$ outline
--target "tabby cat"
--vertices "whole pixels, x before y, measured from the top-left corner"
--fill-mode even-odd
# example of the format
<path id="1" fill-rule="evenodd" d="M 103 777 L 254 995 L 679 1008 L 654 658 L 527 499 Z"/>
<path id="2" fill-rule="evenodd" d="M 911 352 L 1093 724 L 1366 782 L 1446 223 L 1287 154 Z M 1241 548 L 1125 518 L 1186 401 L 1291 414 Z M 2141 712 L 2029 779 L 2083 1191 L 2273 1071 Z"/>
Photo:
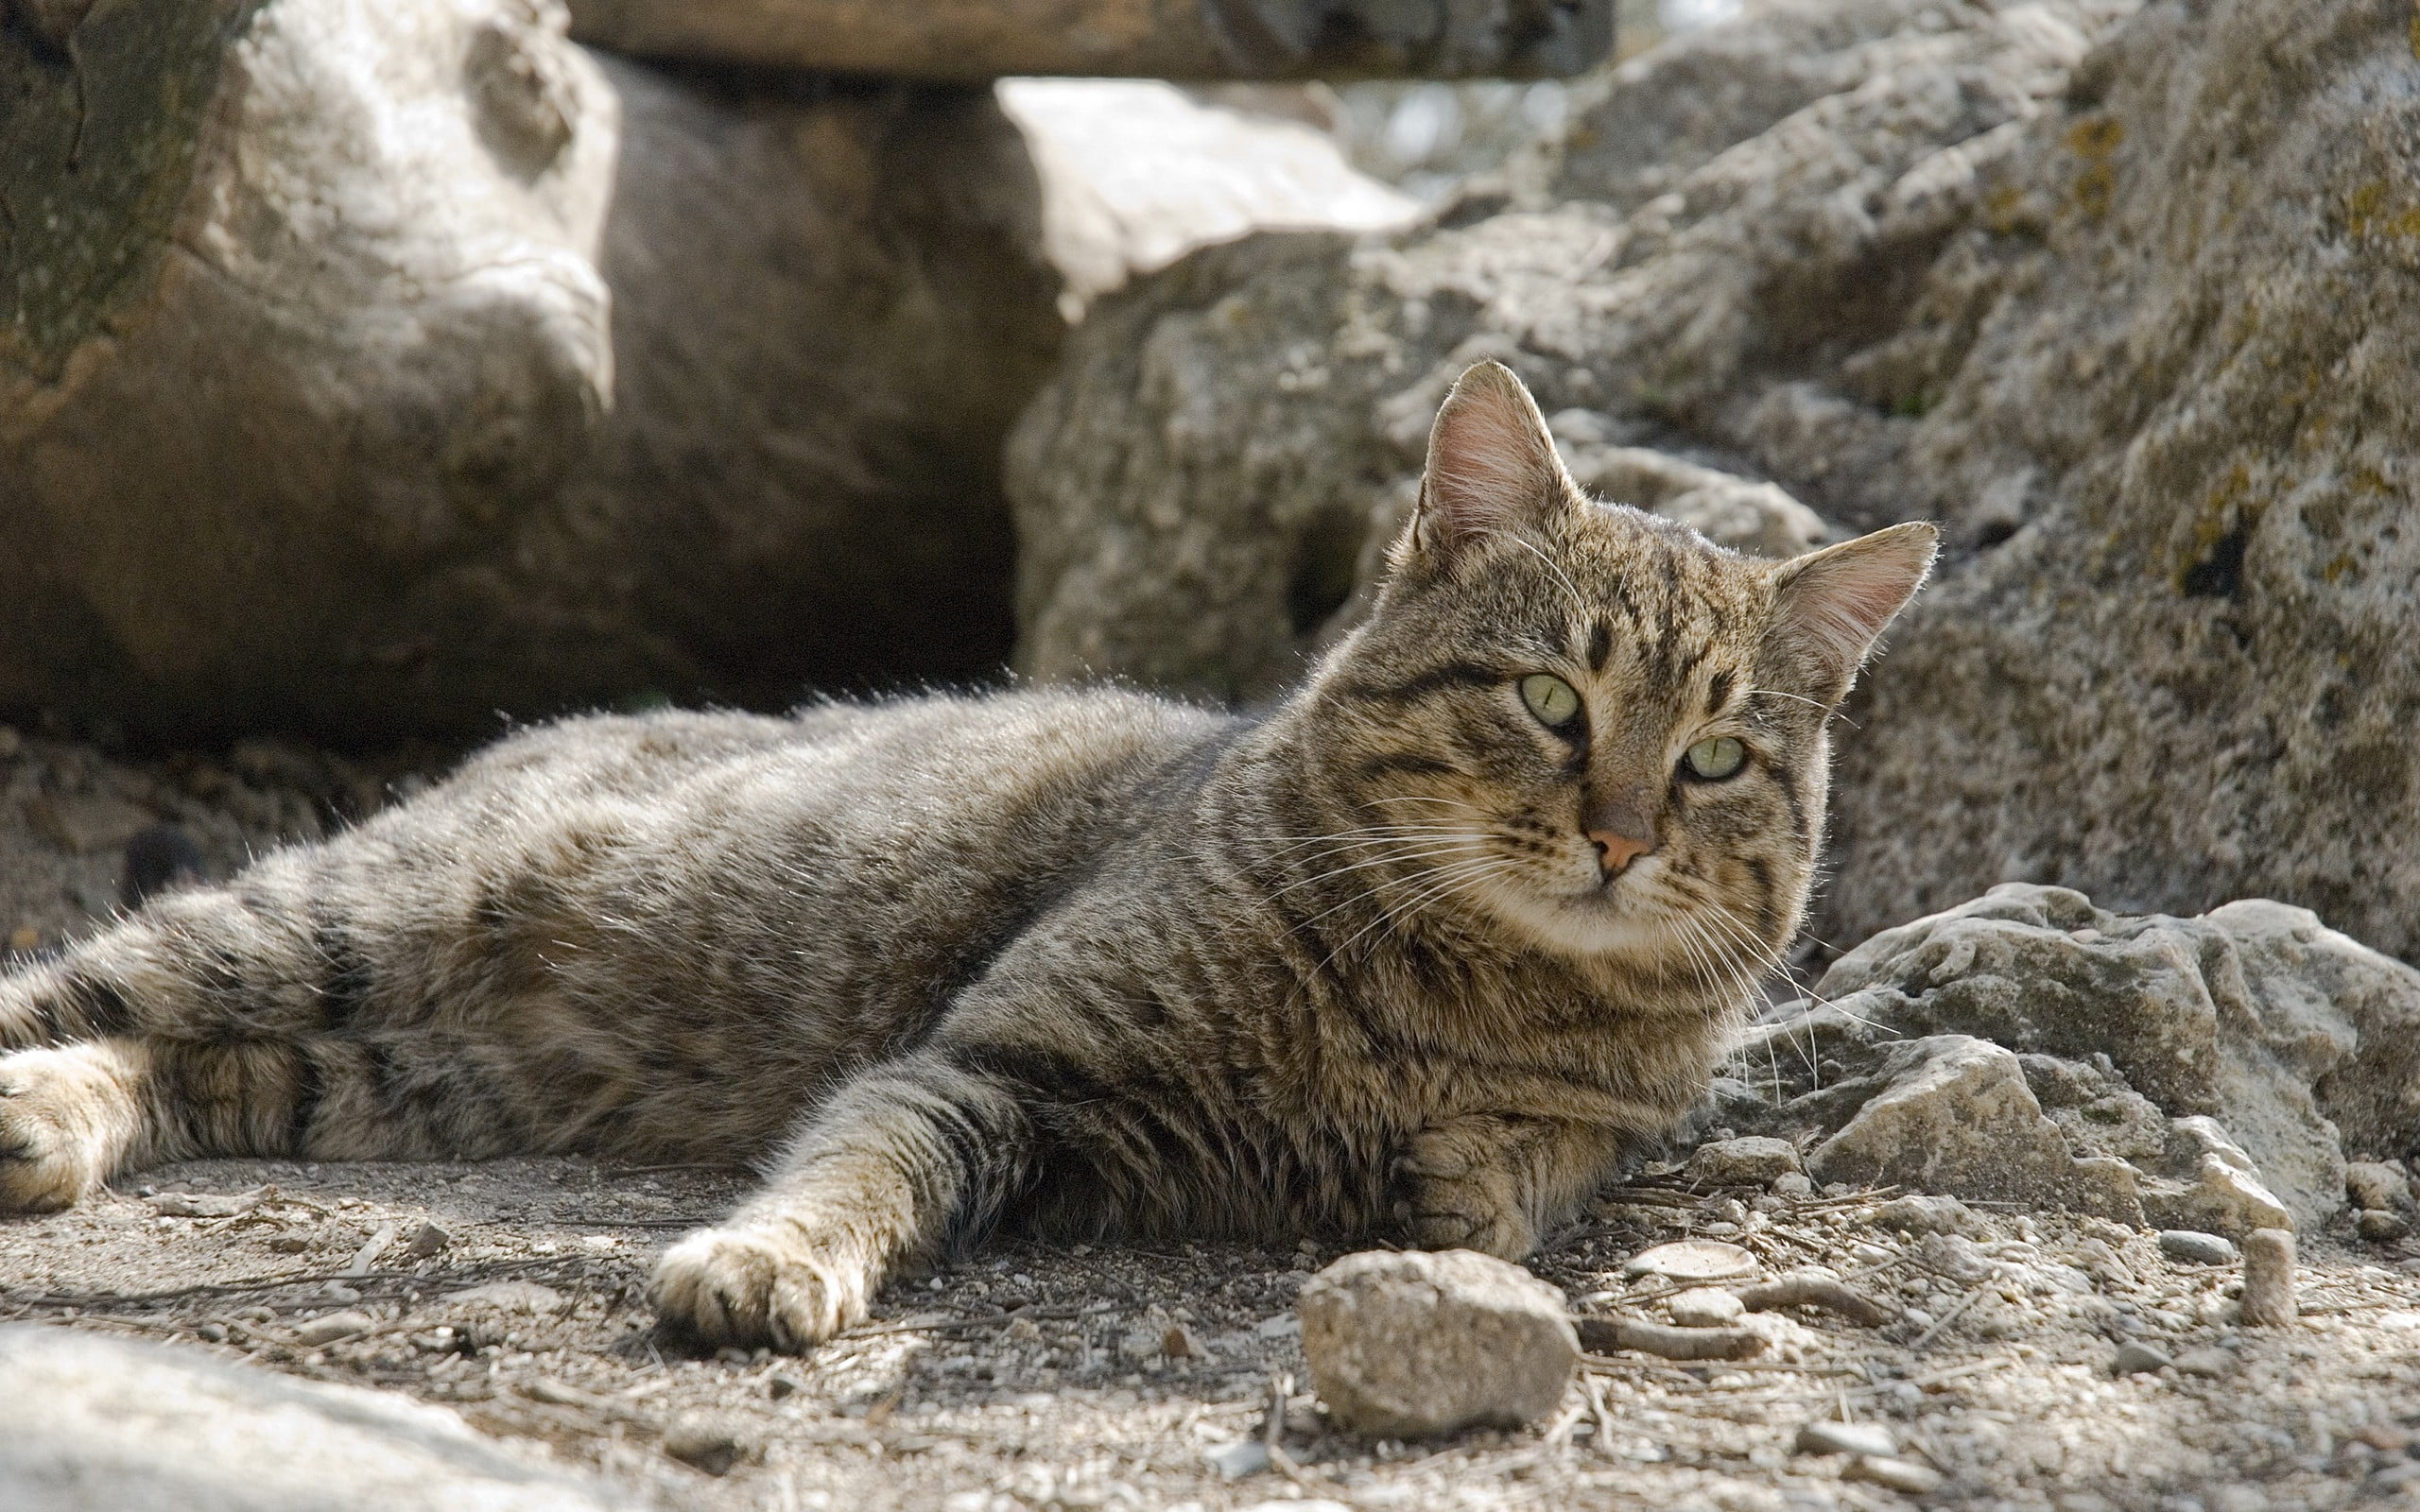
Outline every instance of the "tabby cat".
<path id="1" fill-rule="evenodd" d="M 860 1318 L 884 1280 L 1003 1227 L 1040 1236 L 1373 1234 L 1519 1258 L 1604 1177 L 1625 1142 L 1666 1130 L 1702 1091 L 1762 974 L 1800 924 L 1824 822 L 1827 720 L 1877 636 L 1929 570 L 1935 531 L 1904 524 L 1779 565 L 1737 557 L 1667 521 L 1590 501 L 1568 481 L 1529 393 L 1504 367 L 1466 372 L 1437 418 L 1423 492 L 1369 618 L 1271 710 L 1237 716 L 1109 688 L 817 706 L 786 718 L 701 713 L 573 719 L 510 737 L 436 788 L 329 841 L 270 853 L 224 886 L 166 894 L 63 954 L 1 981 L 0 1210 L 58 1209 L 122 1168 L 213 1154 L 398 1160 L 577 1150 L 640 1161 L 757 1161 L 767 1182 L 726 1221 L 676 1243 L 654 1271 L 662 1315 L 712 1342 L 804 1349 Z"/>

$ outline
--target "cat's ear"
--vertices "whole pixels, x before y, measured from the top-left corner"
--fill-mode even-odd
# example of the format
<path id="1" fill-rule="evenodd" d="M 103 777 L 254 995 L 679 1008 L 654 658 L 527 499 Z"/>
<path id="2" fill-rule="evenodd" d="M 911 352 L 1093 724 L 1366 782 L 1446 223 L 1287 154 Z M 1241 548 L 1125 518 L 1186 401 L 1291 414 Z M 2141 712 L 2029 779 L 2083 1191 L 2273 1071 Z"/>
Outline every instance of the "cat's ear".
<path id="1" fill-rule="evenodd" d="M 1537 404 L 1511 369 L 1491 359 L 1465 370 L 1445 399 L 1432 428 L 1418 507 L 1408 540 L 1412 552 L 1442 559 L 1483 537 L 1539 524 L 1567 506 L 1573 490 Z"/>
<path id="2" fill-rule="evenodd" d="M 1768 634 L 1769 647 L 1800 671 L 1808 692 L 1828 706 L 1841 699 L 1885 627 L 1913 597 L 1933 565 L 1939 532 L 1933 524 L 1920 522 L 1899 524 L 1788 561 L 1776 571 L 1773 615 Z"/>

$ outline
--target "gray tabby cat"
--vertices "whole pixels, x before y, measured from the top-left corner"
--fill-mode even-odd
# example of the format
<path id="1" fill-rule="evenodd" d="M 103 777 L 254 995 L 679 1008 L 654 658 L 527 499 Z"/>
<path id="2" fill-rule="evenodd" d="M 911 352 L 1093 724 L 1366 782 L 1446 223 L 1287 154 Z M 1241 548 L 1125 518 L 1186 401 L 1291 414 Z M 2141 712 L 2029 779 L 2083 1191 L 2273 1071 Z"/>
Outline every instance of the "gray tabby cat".
<path id="1" fill-rule="evenodd" d="M 1732 556 L 1671 523 L 1586 500 L 1564 474 L 1532 401 L 1509 370 L 1488 363 L 1467 372 L 1436 421 L 1425 490 L 1370 618 L 1267 713 L 1232 716 L 1117 690 L 1046 690 L 810 709 L 787 719 L 709 713 L 575 719 L 507 739 L 439 787 L 330 841 L 268 855 L 224 887 L 166 895 L 54 960 L 0 982 L 1 1202 L 9 1211 L 70 1205 L 120 1168 L 212 1154 L 399 1160 L 581 1150 L 634 1160 L 756 1160 L 767 1183 L 725 1222 L 674 1245 L 654 1275 L 661 1314 L 710 1341 L 804 1349 L 860 1318 L 883 1280 L 1003 1226 L 1042 1236 L 1368 1234 L 1519 1258 L 1604 1177 L 1625 1142 L 1665 1130 L 1702 1091 L 1763 973 L 1799 927 L 1824 823 L 1827 716 L 1932 561 L 1934 530 L 1905 524 L 1780 565 Z"/>

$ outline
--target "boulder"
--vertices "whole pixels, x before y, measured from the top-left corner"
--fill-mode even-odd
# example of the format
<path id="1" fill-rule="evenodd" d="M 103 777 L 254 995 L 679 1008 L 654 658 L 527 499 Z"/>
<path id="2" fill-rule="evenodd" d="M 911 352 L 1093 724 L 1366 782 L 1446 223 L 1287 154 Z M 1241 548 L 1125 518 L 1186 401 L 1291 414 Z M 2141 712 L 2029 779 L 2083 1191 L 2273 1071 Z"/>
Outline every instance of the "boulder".
<path id="1" fill-rule="evenodd" d="M 113 1512 L 135 1507 L 175 1507 L 181 1512 L 330 1512 L 367 1507 L 406 1512 L 475 1506 L 502 1512 L 596 1512 L 642 1506 L 640 1499 L 522 1458 L 477 1434 L 452 1412 L 389 1394 L 305 1382 L 228 1363 L 193 1349 L 114 1340 L 49 1326 L 0 1327 L 0 1387 L 11 1401 L 9 1432 L 0 1435 L 0 1503 L 16 1512 Z"/>
<path id="2" fill-rule="evenodd" d="M 178 0 L 161 7 L 66 7 L 55 43 L 24 26 L 0 29 L 0 87 L 17 99 L 0 128 L 0 490 L 1 713 L 50 710 L 185 742 L 278 727 L 345 743 L 490 731 L 496 714 L 666 696 L 785 704 L 804 688 L 891 675 L 964 676 L 997 666 L 1011 644 L 1011 524 L 995 479 L 1001 436 L 1053 358 L 1063 328 L 1025 144 L 987 91 L 681 77 L 581 51 L 555 0 L 362 7 L 331 0 Z"/>
<path id="3" fill-rule="evenodd" d="M 1318 1394 L 1340 1427 L 1369 1435 L 1401 1438 L 1429 1436 L 1475 1425 L 1519 1426 L 1549 1412 L 1560 1402 L 1578 1363 L 1579 1344 L 1560 1294 L 1518 1266 L 1470 1250 L 1433 1253 L 1372 1251 L 1347 1255 L 1318 1273 L 1303 1287 L 1298 1303 L 1305 1358 Z"/>
<path id="4" fill-rule="evenodd" d="M 1809 1001 L 1779 1006 L 1752 1030 L 1714 1117 L 1789 1137 L 1824 1136 L 1806 1159 L 1817 1179 L 1894 1183 L 1954 1195 L 2051 1202 L 2134 1222 L 2233 1234 L 2323 1222 L 2342 1206 L 2347 1179 L 2342 1146 L 2403 1149 L 2420 1138 L 2420 1113 L 2405 1093 L 2420 1080 L 2420 973 L 2327 929 L 2309 912 L 2255 899 L 2191 919 L 2110 914 L 2073 890 L 2008 884 L 1967 904 L 1877 935 L 1836 961 Z"/>
<path id="5" fill-rule="evenodd" d="M 1020 663 L 1053 676 L 1087 668 L 1234 696 L 1264 691 L 1351 620 L 1419 459 L 1418 439 L 1449 374 L 1478 354 L 1508 360 L 1553 413 L 1583 411 L 1595 437 L 1771 485 L 1845 527 L 1935 516 L 1954 546 L 1872 677 L 1834 788 L 1835 866 L 1817 933 L 1854 939 L 2009 881 L 2063 882 L 2134 912 L 2197 913 L 2239 896 L 2284 899 L 2395 955 L 2420 950 L 2420 753 L 2404 735 L 2420 696 L 2420 660 L 2404 654 L 2420 538 L 2400 523 L 2420 433 L 2411 366 L 2420 339 L 2406 143 L 2420 127 L 2407 16 L 2368 0 L 1752 0 L 1737 22 L 1689 34 L 1624 65 L 1487 193 L 1467 192 L 1422 231 L 1378 242 L 1266 237 L 1195 256 L 1108 302 L 1019 425 L 1009 465 L 1020 532 Z"/>

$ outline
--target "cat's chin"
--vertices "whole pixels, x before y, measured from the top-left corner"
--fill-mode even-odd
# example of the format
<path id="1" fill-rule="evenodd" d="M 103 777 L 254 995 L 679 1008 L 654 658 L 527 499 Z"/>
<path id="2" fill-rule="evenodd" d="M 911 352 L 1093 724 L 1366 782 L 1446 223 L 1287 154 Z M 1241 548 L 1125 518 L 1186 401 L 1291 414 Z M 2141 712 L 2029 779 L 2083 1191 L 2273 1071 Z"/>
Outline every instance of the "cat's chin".
<path id="1" fill-rule="evenodd" d="M 1552 954 L 1583 961 L 1643 960 L 1659 956 L 1670 949 L 1668 931 L 1653 915 L 1655 909 L 1616 889 L 1594 889 L 1584 892 L 1545 896 L 1507 887 L 1495 890 L 1489 901 L 1495 912 L 1540 948 Z"/>

